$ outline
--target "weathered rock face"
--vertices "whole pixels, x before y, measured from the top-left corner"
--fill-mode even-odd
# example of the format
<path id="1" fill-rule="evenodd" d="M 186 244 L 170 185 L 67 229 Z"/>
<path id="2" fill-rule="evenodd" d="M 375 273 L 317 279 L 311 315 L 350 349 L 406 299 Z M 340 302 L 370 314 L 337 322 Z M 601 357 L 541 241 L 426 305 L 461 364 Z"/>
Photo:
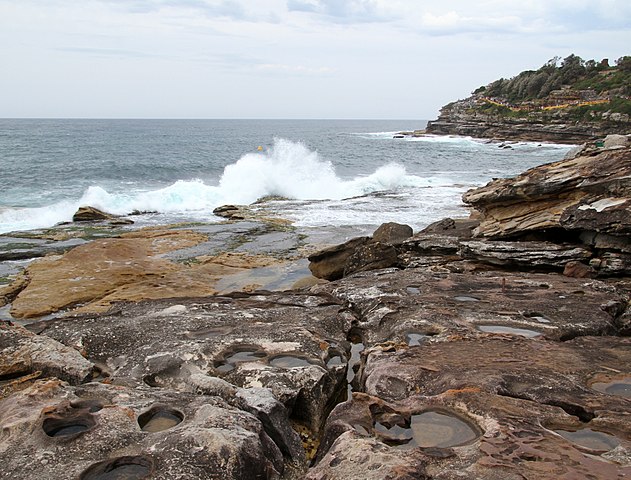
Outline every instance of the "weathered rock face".
<path id="1" fill-rule="evenodd" d="M 308 479 L 342 479 L 352 475 L 356 478 L 377 479 L 439 478 L 443 479 L 514 478 L 621 478 L 631 473 L 631 442 L 627 398 L 597 391 L 601 385 L 613 380 L 617 368 L 626 371 L 629 360 L 629 341 L 625 339 L 584 338 L 565 344 L 493 336 L 477 340 L 464 340 L 410 347 L 375 347 L 367 351 L 362 380 L 368 394 L 354 394 L 352 401 L 338 406 L 329 418 L 322 444 L 325 448 L 318 464 L 308 475 Z M 402 396 L 401 379 L 410 390 Z"/>
<path id="2" fill-rule="evenodd" d="M 266 294 L 261 293 L 240 298 L 219 297 L 205 301 L 162 302 L 120 306 L 108 316 L 71 318 L 47 324 L 43 333 L 66 344 L 82 349 L 88 359 L 101 367 L 112 384 L 133 387 L 147 385 L 157 388 L 169 388 L 181 391 L 206 391 L 209 376 L 223 379 L 238 387 L 247 388 L 265 387 L 271 390 L 276 398 L 288 408 L 294 418 L 317 432 L 323 422 L 327 404 L 339 393 L 340 383 L 344 384 L 345 360 L 348 356 L 345 349 L 345 334 L 353 317 L 344 313 L 338 301 L 329 296 Z M 336 365 L 327 365 L 333 357 L 337 359 Z"/>
<path id="3" fill-rule="evenodd" d="M 97 478 L 144 478 L 167 479 L 180 478 L 201 479 L 208 478 L 279 479 L 283 473 L 288 474 L 293 464 L 267 433 L 261 421 L 254 415 L 229 404 L 219 397 L 145 388 L 123 389 L 115 386 L 91 383 L 78 387 L 70 387 L 56 380 L 41 381 L 0 403 L 0 424 L 4 425 L 0 453 L 3 459 L 2 478 L 20 479 Z"/>
<path id="4" fill-rule="evenodd" d="M 503 140 L 535 141 L 540 142 L 544 141 L 573 144 L 586 142 L 612 134 L 627 133 L 631 132 L 631 125 L 628 118 L 618 117 L 614 119 L 603 116 L 602 121 L 586 121 L 578 122 L 573 118 L 568 118 L 560 111 L 551 114 L 531 112 L 527 117 L 514 118 L 502 115 L 487 115 L 471 110 L 471 99 L 466 99 L 448 105 L 442 108 L 437 120 L 428 122 L 426 132 L 430 134 L 445 135 L 460 135 Z"/>
<path id="5" fill-rule="evenodd" d="M 571 158 L 531 169 L 514 178 L 494 180 L 485 186 L 465 193 L 462 199 L 480 212 L 480 225 L 473 231 L 476 237 L 495 241 L 461 242 L 460 255 L 495 264 L 510 265 L 509 258 L 516 264 L 537 266 L 543 264 L 553 267 L 561 267 L 568 262 L 583 262 L 590 265 L 596 275 L 626 275 L 630 273 L 631 227 L 631 148 L 617 145 L 610 148 L 582 148 Z M 557 245 L 539 243 L 534 240 L 543 240 Z M 527 243 L 513 241 L 526 239 Z M 507 242 L 497 242 L 504 238 Z"/>
<path id="6" fill-rule="evenodd" d="M 327 248 L 309 256 L 308 259 L 310 261 L 309 268 L 313 275 L 318 278 L 322 278 L 328 280 L 335 280 L 343 277 L 345 268 L 349 258 L 355 253 L 356 249 L 370 241 L 368 237 L 359 237 L 350 240 L 342 244 Z"/>
<path id="7" fill-rule="evenodd" d="M 475 232 L 477 236 L 496 238 L 513 236 L 524 233 L 548 229 L 583 230 L 612 234 L 627 234 L 630 228 L 628 203 L 631 198 L 631 149 L 596 150 L 584 152 L 577 157 L 536 167 L 525 172 L 514 178 L 494 180 L 485 186 L 465 193 L 462 199 L 482 213 L 481 223 Z"/>
<path id="8" fill-rule="evenodd" d="M 48 377 L 56 377 L 73 384 L 79 384 L 91 378 L 93 373 L 94 365 L 83 357 L 77 350 L 62 344 L 48 337 L 36 335 L 19 326 L 10 326 L 0 323 L 0 350 L 3 354 L 0 358 L 0 379 L 8 379 L 2 383 L 3 396 L 15 388 L 20 388 L 21 383 L 29 382 L 41 376 Z"/>

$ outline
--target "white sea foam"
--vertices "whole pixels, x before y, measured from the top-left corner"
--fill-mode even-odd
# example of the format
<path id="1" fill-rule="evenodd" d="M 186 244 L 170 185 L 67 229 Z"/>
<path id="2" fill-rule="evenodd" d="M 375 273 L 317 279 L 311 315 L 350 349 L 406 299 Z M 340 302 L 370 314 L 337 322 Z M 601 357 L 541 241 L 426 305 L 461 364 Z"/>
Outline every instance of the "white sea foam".
<path id="1" fill-rule="evenodd" d="M 162 189 L 129 191 L 122 184 L 119 191 L 108 191 L 100 186 L 90 186 L 80 198 L 68 199 L 53 205 L 34 208 L 7 209 L 0 212 L 0 233 L 48 227 L 60 222 L 71 220 L 73 214 L 80 206 L 89 205 L 113 214 L 124 215 L 135 211 L 155 211 L 166 214 L 182 214 L 202 220 L 210 220 L 214 218 L 210 212 L 217 206 L 225 204 L 249 204 L 262 197 L 274 195 L 299 200 L 340 200 L 364 195 L 379 191 L 387 191 L 410 188 L 447 186 L 451 183 L 448 179 L 426 178 L 408 174 L 403 166 L 393 163 L 382 166 L 371 174 L 345 179 L 339 177 L 330 161 L 320 158 L 317 152 L 310 150 L 300 143 L 277 139 L 272 148 L 266 151 L 247 154 L 231 165 L 226 166 L 216 185 L 207 185 L 201 180 L 180 180 Z"/>

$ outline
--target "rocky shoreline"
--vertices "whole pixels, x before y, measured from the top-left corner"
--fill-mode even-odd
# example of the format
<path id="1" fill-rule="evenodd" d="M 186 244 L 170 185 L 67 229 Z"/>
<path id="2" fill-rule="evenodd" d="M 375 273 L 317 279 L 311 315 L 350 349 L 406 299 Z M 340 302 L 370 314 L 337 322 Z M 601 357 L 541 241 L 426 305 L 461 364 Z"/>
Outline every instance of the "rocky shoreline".
<path id="1" fill-rule="evenodd" d="M 0 299 L 10 308 L 11 320 L 0 323 L 0 438 L 1 478 L 310 479 L 492 479 L 625 478 L 631 474 L 631 282 L 631 208 L 631 138 L 611 137 L 600 147 L 587 145 L 565 160 L 534 168 L 513 179 L 496 180 L 463 196 L 474 211 L 470 219 L 444 219 L 415 234 L 406 225 L 384 224 L 370 237 L 359 237 L 326 249 L 314 249 L 313 242 L 281 221 L 251 217 L 247 208 L 226 208 L 234 220 L 222 225 L 191 225 L 131 231 L 127 225 L 91 226 L 93 238 L 56 231 L 58 242 L 39 238 L 28 245 L 17 236 L 4 240 L 5 260 L 48 255 L 31 263 L 0 290 Z"/>

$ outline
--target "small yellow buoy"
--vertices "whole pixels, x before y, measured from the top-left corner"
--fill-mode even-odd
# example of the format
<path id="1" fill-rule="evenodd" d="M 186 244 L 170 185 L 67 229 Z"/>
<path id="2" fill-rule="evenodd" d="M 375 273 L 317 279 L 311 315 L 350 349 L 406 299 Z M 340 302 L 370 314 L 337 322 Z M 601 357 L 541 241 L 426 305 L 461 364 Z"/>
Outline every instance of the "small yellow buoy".
<path id="1" fill-rule="evenodd" d="M 258 151 L 262 151 L 263 149 L 263 147 L 262 146 L 258 146 L 257 149 Z"/>

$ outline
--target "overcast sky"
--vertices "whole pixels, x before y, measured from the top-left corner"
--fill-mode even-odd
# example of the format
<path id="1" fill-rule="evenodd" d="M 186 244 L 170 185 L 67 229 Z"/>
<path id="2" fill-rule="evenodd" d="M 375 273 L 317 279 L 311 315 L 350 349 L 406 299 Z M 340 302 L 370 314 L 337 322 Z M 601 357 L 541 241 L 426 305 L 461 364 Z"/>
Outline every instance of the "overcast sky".
<path id="1" fill-rule="evenodd" d="M 468 96 L 473 89 L 501 77 L 509 78 L 526 69 L 537 69 L 552 57 L 574 53 L 585 59 L 614 59 L 631 54 L 631 0 L 219 0 L 0 0 L 0 117 L 189 118 L 329 118 L 434 119 L 441 105 Z"/>

